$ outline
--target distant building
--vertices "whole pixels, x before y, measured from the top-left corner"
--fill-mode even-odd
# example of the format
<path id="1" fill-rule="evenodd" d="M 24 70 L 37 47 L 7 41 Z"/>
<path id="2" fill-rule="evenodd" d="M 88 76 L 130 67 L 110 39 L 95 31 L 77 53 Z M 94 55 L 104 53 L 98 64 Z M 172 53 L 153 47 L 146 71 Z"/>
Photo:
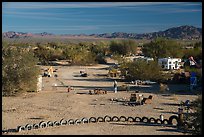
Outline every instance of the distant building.
<path id="1" fill-rule="evenodd" d="M 127 61 L 134 61 L 141 60 L 150 61 L 154 61 L 154 59 L 152 58 L 147 57 L 143 56 L 131 56 L 129 57 L 125 57 Z"/>
<path id="2" fill-rule="evenodd" d="M 170 70 L 173 69 L 179 69 L 182 65 L 181 63 L 181 59 L 179 58 L 172 58 L 168 57 L 170 58 L 162 58 L 158 59 L 158 64 L 164 69 Z"/>

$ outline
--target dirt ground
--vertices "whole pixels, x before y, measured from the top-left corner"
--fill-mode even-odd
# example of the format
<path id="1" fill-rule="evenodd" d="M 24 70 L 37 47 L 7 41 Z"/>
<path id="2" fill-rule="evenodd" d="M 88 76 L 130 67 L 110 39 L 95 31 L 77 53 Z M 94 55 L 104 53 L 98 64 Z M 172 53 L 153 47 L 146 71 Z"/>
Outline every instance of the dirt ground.
<path id="1" fill-rule="evenodd" d="M 2 130 L 14 129 L 21 125 L 38 123 L 41 121 L 59 121 L 63 118 L 67 120 L 70 119 L 80 119 L 84 117 L 90 118 L 91 116 L 96 117 L 108 115 L 113 116 L 127 116 L 137 117 L 135 116 L 144 117 L 142 116 L 158 118 L 161 113 L 167 119 L 172 115 L 177 114 L 178 110 L 178 104 L 182 101 L 189 99 L 191 101 L 198 97 L 195 95 L 187 95 L 166 93 L 162 94 L 158 94 L 159 85 L 157 84 L 140 88 L 140 93 L 147 97 L 153 94 L 153 100 L 152 104 L 141 105 L 137 106 L 126 106 L 119 102 L 113 102 L 109 100 L 112 98 L 124 98 L 129 99 L 131 93 L 135 91 L 134 85 L 130 85 L 132 86 L 130 91 L 118 91 L 118 93 L 113 93 L 113 79 L 106 76 L 109 65 L 98 65 L 94 66 L 53 66 L 53 68 L 58 70 L 53 73 L 58 75 L 58 77 L 43 77 L 43 91 L 36 93 L 26 93 L 25 95 L 18 97 L 2 97 Z M 181 132 L 174 127 L 166 127 L 149 125 L 127 122 L 105 122 L 100 123 L 94 123 L 54 127 L 50 127 L 42 129 L 35 129 L 16 133 L 12 132 L 6 133 L 9 134 L 18 135 L 22 134 L 35 135 L 43 135 L 47 134 L 51 135 L 74 135 L 78 134 L 83 135 L 181 135 L 185 134 Z M 107 90 L 107 94 L 99 95 L 88 95 L 89 90 L 93 90 L 95 88 L 99 88 Z M 169 85 L 170 91 L 172 90 L 189 88 L 185 85 Z M 88 73 L 88 77 L 80 77 L 80 70 L 84 70 Z M 68 94 L 66 85 L 74 88 Z M 125 83 L 117 81 L 119 86 Z M 56 83 L 58 87 L 53 87 Z M 43 68 L 48 68 L 44 66 Z"/>

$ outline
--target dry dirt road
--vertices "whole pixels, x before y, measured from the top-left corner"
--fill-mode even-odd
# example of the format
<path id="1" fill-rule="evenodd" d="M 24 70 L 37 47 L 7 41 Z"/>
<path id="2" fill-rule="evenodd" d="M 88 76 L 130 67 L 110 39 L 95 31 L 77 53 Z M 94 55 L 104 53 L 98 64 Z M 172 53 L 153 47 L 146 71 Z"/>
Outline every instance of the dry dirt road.
<path id="1" fill-rule="evenodd" d="M 177 104 L 188 99 L 191 101 L 198 97 L 195 95 L 186 95 L 160 94 L 156 92 L 158 89 L 158 85 L 151 87 L 147 87 L 140 91 L 146 97 L 153 94 L 153 100 L 152 104 L 141 105 L 132 107 L 123 105 L 121 102 L 113 102 L 109 100 L 112 98 L 129 98 L 134 91 L 121 91 L 117 93 L 113 93 L 113 80 L 104 75 L 108 72 L 108 65 L 98 65 L 89 67 L 81 66 L 54 66 L 54 69 L 58 69 L 55 73 L 59 76 L 57 78 L 53 77 L 43 77 L 43 84 L 44 86 L 43 91 L 36 93 L 28 93 L 19 97 L 2 97 L 2 130 L 15 129 L 17 126 L 22 125 L 38 123 L 41 121 L 59 121 L 63 118 L 67 120 L 70 119 L 79 119 L 85 117 L 89 118 L 108 115 L 113 116 L 130 116 L 135 117 L 137 116 L 142 117 L 144 116 L 158 118 L 160 114 L 163 114 L 165 118 L 177 113 L 178 109 Z M 10 132 L 6 134 L 18 135 L 22 134 L 35 135 L 43 135 L 47 134 L 62 135 L 73 135 L 77 134 L 84 135 L 157 135 L 183 135 L 184 133 L 180 132 L 174 127 L 165 127 L 126 122 L 105 122 L 100 123 L 93 123 L 45 128 L 19 132 Z M 108 94 L 98 95 L 89 95 L 88 92 L 95 88 L 99 88 L 107 90 Z M 81 70 L 87 71 L 89 77 L 80 77 L 79 75 Z M 68 93 L 65 85 L 71 86 L 75 89 Z M 125 84 L 118 81 L 118 85 Z M 53 88 L 56 83 L 57 87 Z M 184 89 L 185 87 L 179 87 Z"/>

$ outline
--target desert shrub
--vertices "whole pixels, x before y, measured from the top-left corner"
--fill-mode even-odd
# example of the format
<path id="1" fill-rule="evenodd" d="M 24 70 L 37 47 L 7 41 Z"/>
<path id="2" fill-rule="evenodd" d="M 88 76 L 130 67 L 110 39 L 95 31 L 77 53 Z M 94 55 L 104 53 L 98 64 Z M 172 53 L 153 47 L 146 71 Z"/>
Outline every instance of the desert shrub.
<path id="1" fill-rule="evenodd" d="M 2 95 L 5 96 L 15 95 L 26 91 L 36 91 L 37 85 L 37 78 L 39 74 L 39 68 L 40 67 L 36 66 L 38 60 L 34 57 L 32 52 L 25 50 L 22 49 L 22 48 L 10 46 L 6 47 L 3 46 L 2 51 Z"/>
<path id="2" fill-rule="evenodd" d="M 153 61 L 147 62 L 143 60 L 137 60 L 139 61 L 129 62 L 124 62 L 122 63 L 120 68 L 122 75 L 125 75 L 126 79 L 129 80 L 134 80 L 138 79 L 143 80 L 151 80 L 160 82 L 165 80 L 165 76 L 162 75 L 160 71 L 162 69 L 158 66 L 157 62 Z"/>
<path id="3" fill-rule="evenodd" d="M 137 45 L 135 41 L 131 40 L 123 40 L 121 41 L 111 41 L 110 45 L 109 48 L 110 46 L 110 51 L 113 53 L 123 55 L 127 55 L 133 53 L 137 52 L 136 51 Z"/>
<path id="4" fill-rule="evenodd" d="M 158 58 L 169 57 L 180 57 L 180 59 L 183 55 L 183 52 L 181 52 L 181 47 L 177 42 L 172 40 L 168 40 L 164 38 L 159 38 L 155 39 L 149 43 L 144 44 L 143 48 L 142 50 L 145 55 L 149 57 L 152 57 L 157 60 Z"/>
<path id="5" fill-rule="evenodd" d="M 201 95 L 193 102 L 192 103 L 192 108 L 195 112 L 190 115 L 190 120 L 193 125 L 194 129 L 193 128 L 192 134 L 197 135 L 201 135 L 202 133 L 202 95 Z"/>

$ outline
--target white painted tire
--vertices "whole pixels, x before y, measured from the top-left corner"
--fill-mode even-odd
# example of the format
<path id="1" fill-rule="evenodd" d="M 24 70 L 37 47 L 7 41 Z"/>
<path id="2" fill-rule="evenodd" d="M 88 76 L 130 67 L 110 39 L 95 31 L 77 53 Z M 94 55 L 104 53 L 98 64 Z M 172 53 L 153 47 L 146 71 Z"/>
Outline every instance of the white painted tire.
<path id="1" fill-rule="evenodd" d="M 74 123 L 77 125 L 81 123 L 81 120 L 80 119 L 76 119 Z"/>
<path id="2" fill-rule="evenodd" d="M 47 123 L 43 121 L 42 120 L 39 124 L 40 128 L 46 128 L 47 127 Z"/>
<path id="3" fill-rule="evenodd" d="M 74 119 L 69 119 L 68 121 L 68 125 L 74 125 L 75 123 Z"/>
<path id="4" fill-rule="evenodd" d="M 33 129 L 38 129 L 39 128 L 39 124 L 33 124 Z"/>
<path id="5" fill-rule="evenodd" d="M 24 131 L 25 129 L 25 127 L 23 126 L 18 126 L 17 129 L 18 132 Z"/>
<path id="6" fill-rule="evenodd" d="M 84 117 L 84 118 L 81 119 L 81 121 L 83 124 L 88 123 L 89 123 L 89 119 Z"/>
<path id="7" fill-rule="evenodd" d="M 60 125 L 67 125 L 68 122 L 66 121 L 68 120 L 62 119 L 60 121 Z"/>
<path id="8" fill-rule="evenodd" d="M 54 121 L 54 126 L 60 126 L 60 123 L 58 121 Z"/>
<path id="9" fill-rule="evenodd" d="M 33 127 L 33 125 L 28 124 L 24 127 L 28 130 L 31 130 Z"/>
<path id="10" fill-rule="evenodd" d="M 53 126 L 54 126 L 54 123 L 52 121 L 48 121 L 47 124 L 48 127 Z"/>

